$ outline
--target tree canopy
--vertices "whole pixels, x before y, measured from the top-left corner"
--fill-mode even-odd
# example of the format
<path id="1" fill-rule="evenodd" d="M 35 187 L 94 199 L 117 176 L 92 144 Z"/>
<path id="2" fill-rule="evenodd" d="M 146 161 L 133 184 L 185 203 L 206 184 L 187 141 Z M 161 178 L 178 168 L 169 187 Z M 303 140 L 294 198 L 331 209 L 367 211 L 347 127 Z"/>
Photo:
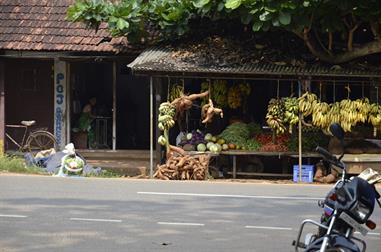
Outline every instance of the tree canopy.
<path id="1" fill-rule="evenodd" d="M 185 35 L 191 31 L 194 24 L 199 24 L 203 21 L 212 22 L 224 21 L 227 23 L 239 20 L 242 25 L 250 27 L 253 33 L 264 33 L 270 31 L 282 30 L 295 34 L 301 39 L 312 54 L 320 60 L 334 64 L 344 63 L 365 56 L 381 52 L 381 0 L 375 0 L 121 0 L 117 1 L 95 0 L 77 0 L 68 10 L 68 19 L 75 22 L 83 22 L 90 27 L 97 29 L 102 22 L 108 23 L 108 28 L 113 36 L 128 36 L 130 41 L 144 41 L 176 39 Z"/>

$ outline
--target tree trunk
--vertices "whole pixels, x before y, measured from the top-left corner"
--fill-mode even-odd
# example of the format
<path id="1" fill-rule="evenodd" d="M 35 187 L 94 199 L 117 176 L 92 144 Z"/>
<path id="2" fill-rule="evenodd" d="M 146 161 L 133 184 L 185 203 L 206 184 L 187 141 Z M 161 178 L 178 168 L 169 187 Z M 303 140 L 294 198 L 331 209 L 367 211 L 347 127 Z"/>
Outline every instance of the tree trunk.
<path id="1" fill-rule="evenodd" d="M 315 43 L 314 39 L 312 39 L 310 35 L 309 30 L 305 29 L 303 33 L 302 37 L 307 47 L 312 54 L 321 60 L 333 64 L 338 64 L 345 63 L 350 61 L 364 56 L 373 54 L 381 52 L 381 38 L 368 43 L 364 44 L 360 47 L 353 48 L 353 50 L 337 54 L 329 54 L 326 52 L 319 46 Z M 300 34 L 297 35 L 301 38 Z"/>

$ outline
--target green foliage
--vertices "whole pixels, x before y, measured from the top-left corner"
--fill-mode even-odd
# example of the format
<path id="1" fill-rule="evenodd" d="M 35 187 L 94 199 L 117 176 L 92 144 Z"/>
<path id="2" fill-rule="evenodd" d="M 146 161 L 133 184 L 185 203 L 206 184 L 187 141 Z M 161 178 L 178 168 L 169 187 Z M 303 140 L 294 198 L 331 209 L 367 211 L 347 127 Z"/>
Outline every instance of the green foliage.
<path id="1" fill-rule="evenodd" d="M 23 158 L 10 156 L 2 156 L 4 157 L 0 157 L 0 171 L 12 172 L 17 173 L 38 174 L 47 174 L 43 170 L 38 167 L 34 166 L 27 167 Z"/>
<path id="2" fill-rule="evenodd" d="M 117 36 L 129 35 L 129 38 L 143 38 L 148 36 L 147 28 L 153 29 L 160 32 L 161 39 L 174 39 L 187 33 L 190 29 L 192 23 L 205 19 L 212 21 L 221 20 L 240 20 L 242 24 L 251 26 L 254 32 L 266 32 L 270 30 L 283 29 L 297 34 L 302 37 L 304 31 L 312 30 L 318 34 L 317 38 L 327 38 L 327 33 L 336 33 L 341 40 L 346 40 L 353 29 L 357 29 L 360 25 L 368 27 L 374 34 L 377 39 L 381 31 L 379 27 L 381 23 L 381 1 L 377 0 L 327 0 L 323 1 L 319 0 L 207 0 L 123 0 L 112 3 L 105 0 L 76 0 L 75 4 L 69 7 L 67 15 L 69 20 L 83 22 L 91 27 L 98 28 L 101 22 L 107 22 L 112 35 Z M 374 27 L 378 27 L 376 33 Z"/>
<path id="3" fill-rule="evenodd" d="M 202 17 L 215 17 L 217 12 L 219 17 L 225 19 L 233 16 L 240 17 L 242 22 L 246 24 L 250 23 L 254 31 L 266 31 L 270 29 L 282 27 L 288 29 L 300 29 L 314 25 L 322 31 L 344 31 L 346 27 L 342 20 L 351 16 L 359 23 L 373 21 L 380 22 L 381 10 L 381 1 L 375 0 L 358 1 L 348 0 L 329 0 L 325 1 L 313 0 L 227 0 L 212 1 L 208 0 L 152 0 L 148 1 L 138 0 L 123 0 L 114 4 L 104 0 L 77 0 L 68 10 L 68 18 L 72 21 L 82 21 L 93 27 L 98 27 L 101 22 L 108 22 L 110 30 L 116 35 L 124 35 L 132 32 L 136 32 L 138 28 L 145 29 L 144 24 L 152 23 L 159 28 L 164 30 L 164 34 L 173 34 L 182 35 L 188 30 L 190 21 Z"/>

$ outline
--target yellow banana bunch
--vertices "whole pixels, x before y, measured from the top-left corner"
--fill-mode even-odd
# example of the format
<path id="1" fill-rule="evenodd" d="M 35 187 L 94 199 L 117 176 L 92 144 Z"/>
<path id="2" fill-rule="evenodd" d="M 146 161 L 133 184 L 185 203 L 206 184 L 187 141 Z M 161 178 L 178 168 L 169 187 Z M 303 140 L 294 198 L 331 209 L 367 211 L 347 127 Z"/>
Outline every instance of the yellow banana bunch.
<path id="1" fill-rule="evenodd" d="M 283 123 L 284 121 L 284 117 L 285 109 L 283 101 L 278 99 L 271 99 L 268 106 L 268 111 L 266 117 L 266 121 L 270 128 L 274 130 L 276 134 L 281 134 L 285 132 L 286 128 Z"/>
<path id="2" fill-rule="evenodd" d="M 250 84 L 246 83 L 240 83 L 239 86 L 241 93 L 241 94 L 245 96 L 249 96 L 251 92 L 251 89 Z"/>
<path id="3" fill-rule="evenodd" d="M 325 102 L 317 102 L 313 109 L 312 117 L 312 121 L 313 125 L 321 128 L 324 129 L 328 128 L 331 122 L 330 121 L 330 117 L 329 115 L 331 108 L 329 104 Z"/>
<path id="4" fill-rule="evenodd" d="M 228 96 L 228 103 L 229 107 L 233 109 L 237 109 L 237 108 L 241 107 L 242 103 L 241 91 L 238 85 L 234 85 L 229 89 Z"/>
<path id="5" fill-rule="evenodd" d="M 310 92 L 307 92 L 302 95 L 302 96 L 298 98 L 299 106 L 299 111 L 306 117 L 312 114 L 313 113 L 313 109 L 317 102 L 318 102 L 317 97 L 316 95 Z"/>
<path id="6" fill-rule="evenodd" d="M 357 117 L 358 122 L 364 123 L 367 121 L 369 112 L 370 112 L 371 106 L 371 105 L 368 98 L 364 98 L 362 99 L 358 99 L 354 101 L 354 106 L 357 113 Z"/>
<path id="7" fill-rule="evenodd" d="M 374 131 L 374 136 L 378 135 L 377 134 L 377 130 L 381 129 L 381 105 L 375 104 L 371 104 L 369 113 L 368 122 L 369 122 L 373 125 Z"/>

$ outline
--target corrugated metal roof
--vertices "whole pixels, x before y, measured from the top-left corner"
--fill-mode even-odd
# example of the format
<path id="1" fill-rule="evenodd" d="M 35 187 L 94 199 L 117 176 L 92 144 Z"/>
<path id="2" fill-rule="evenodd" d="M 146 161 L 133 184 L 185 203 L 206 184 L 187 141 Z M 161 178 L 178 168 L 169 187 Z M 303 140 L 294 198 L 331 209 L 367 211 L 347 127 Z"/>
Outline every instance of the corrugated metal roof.
<path id="1" fill-rule="evenodd" d="M 312 65 L 308 65 L 304 67 L 281 64 L 279 62 L 271 63 L 265 62 L 236 64 L 231 66 L 225 66 L 209 64 L 200 64 L 193 62 L 187 62 L 176 57 L 174 52 L 177 51 L 170 47 L 154 47 L 145 50 L 131 63 L 127 66 L 137 75 L 168 76 L 190 76 L 209 77 L 213 76 L 220 77 L 245 77 L 261 75 L 284 76 L 305 76 L 346 77 L 381 78 L 381 70 L 369 70 L 362 68 L 357 69 L 353 68 L 335 66 L 331 67 L 318 64 Z"/>

